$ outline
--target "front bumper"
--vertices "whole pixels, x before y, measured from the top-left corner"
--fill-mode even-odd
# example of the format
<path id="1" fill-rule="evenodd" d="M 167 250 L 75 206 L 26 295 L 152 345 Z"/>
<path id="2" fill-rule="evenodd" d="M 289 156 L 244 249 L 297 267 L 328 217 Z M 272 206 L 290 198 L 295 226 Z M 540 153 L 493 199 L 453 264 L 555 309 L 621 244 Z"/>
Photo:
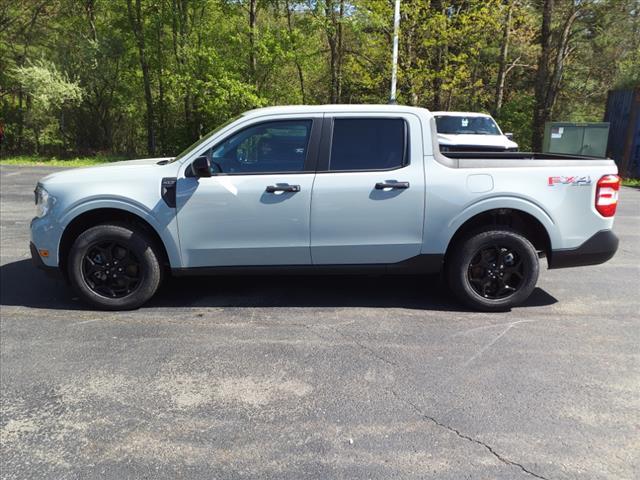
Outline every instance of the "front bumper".
<path id="1" fill-rule="evenodd" d="M 578 247 L 573 249 L 553 250 L 548 260 L 550 270 L 551 269 L 581 266 L 602 264 L 612 258 L 618 249 L 619 241 L 618 237 L 610 230 L 602 230 L 595 234 Z"/>
<path id="2" fill-rule="evenodd" d="M 44 271 L 49 277 L 57 278 L 61 276 L 60 270 L 58 267 L 46 265 L 39 254 L 37 249 L 33 242 L 30 242 L 30 249 L 32 264 L 37 268 Z"/>
<path id="3" fill-rule="evenodd" d="M 58 246 L 61 238 L 62 230 L 51 214 L 49 214 L 41 218 L 37 217 L 33 218 L 30 225 L 30 241 L 35 245 L 37 250 L 44 249 L 49 251 L 49 256 L 45 258 L 39 257 L 40 261 L 46 266 L 53 267 L 57 267 L 59 263 L 58 258 Z"/>

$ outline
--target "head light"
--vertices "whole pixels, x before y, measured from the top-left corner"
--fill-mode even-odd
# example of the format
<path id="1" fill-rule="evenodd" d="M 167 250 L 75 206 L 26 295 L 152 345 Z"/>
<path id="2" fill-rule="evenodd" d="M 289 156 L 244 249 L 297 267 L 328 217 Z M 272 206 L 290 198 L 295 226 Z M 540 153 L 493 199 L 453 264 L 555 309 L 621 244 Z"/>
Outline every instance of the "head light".
<path id="1" fill-rule="evenodd" d="M 50 207 L 51 201 L 52 203 L 52 198 L 46 190 L 42 185 L 38 185 L 34 191 L 35 195 L 36 213 L 37 217 L 41 218 L 46 215 Z"/>

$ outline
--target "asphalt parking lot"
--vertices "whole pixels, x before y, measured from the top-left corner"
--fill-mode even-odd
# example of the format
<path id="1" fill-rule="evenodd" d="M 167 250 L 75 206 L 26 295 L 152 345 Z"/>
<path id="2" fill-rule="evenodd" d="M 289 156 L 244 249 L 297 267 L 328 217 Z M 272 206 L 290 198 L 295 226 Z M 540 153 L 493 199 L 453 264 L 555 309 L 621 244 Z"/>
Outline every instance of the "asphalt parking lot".
<path id="1" fill-rule="evenodd" d="M 48 278 L 31 266 L 28 249 L 29 222 L 33 214 L 33 189 L 37 179 L 54 169 L 1 166 L 1 218 L 0 297 L 1 479 L 67 478 L 344 479 L 432 478 L 437 479 L 640 479 L 640 190 L 623 188 L 615 228 L 622 245 L 613 260 L 602 266 L 542 272 L 538 288 L 526 306 L 501 314 L 474 313 L 461 309 L 435 279 L 416 277 L 255 277 L 181 279 L 168 281 L 148 307 L 133 312 L 107 313 L 86 310 L 63 283 Z"/>

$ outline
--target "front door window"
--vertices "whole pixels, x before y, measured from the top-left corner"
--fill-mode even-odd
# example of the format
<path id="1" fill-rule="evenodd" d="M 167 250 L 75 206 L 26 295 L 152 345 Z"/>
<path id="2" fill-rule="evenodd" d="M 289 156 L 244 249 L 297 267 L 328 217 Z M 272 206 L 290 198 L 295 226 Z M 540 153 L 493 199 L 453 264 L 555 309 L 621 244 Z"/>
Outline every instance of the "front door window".
<path id="1" fill-rule="evenodd" d="M 303 171 L 307 153 L 312 123 L 312 120 L 296 120 L 294 121 L 275 121 L 263 123 L 241 130 L 213 148 L 210 153 L 213 174 L 243 174 L 290 173 Z"/>

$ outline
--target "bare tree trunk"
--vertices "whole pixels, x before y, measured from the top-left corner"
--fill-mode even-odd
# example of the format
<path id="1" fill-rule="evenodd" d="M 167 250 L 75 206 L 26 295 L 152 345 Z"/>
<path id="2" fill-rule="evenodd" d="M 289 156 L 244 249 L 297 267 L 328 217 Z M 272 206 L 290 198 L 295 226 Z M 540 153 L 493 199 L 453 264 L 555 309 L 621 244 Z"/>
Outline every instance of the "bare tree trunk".
<path id="1" fill-rule="evenodd" d="M 344 0 L 340 0 L 338 20 L 336 25 L 337 43 L 337 54 L 336 77 L 336 99 L 337 103 L 342 103 L 342 76 L 343 54 L 343 27 L 344 5 Z"/>
<path id="2" fill-rule="evenodd" d="M 36 121 L 31 128 L 34 136 L 35 144 L 35 155 L 39 155 L 40 151 L 40 129 Z M 31 111 L 32 105 L 32 98 L 28 93 L 26 96 L 26 107 L 27 115 Z"/>
<path id="3" fill-rule="evenodd" d="M 551 54 L 551 28 L 552 16 L 554 8 L 554 0 L 543 0 L 542 21 L 540 36 L 540 42 L 541 50 L 538 62 L 535 89 L 535 104 L 533 117 L 532 138 L 532 147 L 534 152 L 538 152 L 542 150 L 543 139 L 545 122 L 550 118 L 551 113 L 547 106 L 547 89 L 549 74 L 549 65 Z"/>
<path id="4" fill-rule="evenodd" d="M 505 14 L 505 18 L 503 28 L 501 46 L 499 65 L 496 87 L 495 99 L 493 113 L 495 116 L 499 115 L 502 107 L 507 73 L 507 66 L 506 66 L 508 55 L 513 4 L 513 0 L 506 0 L 507 4 L 507 10 Z"/>
<path id="5" fill-rule="evenodd" d="M 24 64 L 27 59 L 28 47 L 30 46 L 32 37 L 33 30 L 41 13 L 45 10 L 48 2 L 44 1 L 33 9 L 30 20 L 23 26 L 24 34 L 24 42 L 22 46 L 22 54 L 16 58 L 16 62 L 17 66 L 24 66 Z M 25 117 L 23 108 L 24 106 L 23 102 L 26 102 L 27 112 L 31 107 L 31 101 L 29 96 L 23 90 L 21 85 L 18 92 L 19 100 L 19 120 L 17 136 L 17 147 L 18 151 L 22 150 L 24 138 L 24 123 Z M 36 147 L 39 151 L 39 134 L 36 138 Z"/>
<path id="6" fill-rule="evenodd" d="M 95 0 L 86 0 L 84 3 L 86 13 L 90 28 L 93 41 L 96 42 L 98 41 L 97 30 L 95 24 Z"/>
<path id="7" fill-rule="evenodd" d="M 533 133 L 532 143 L 534 152 L 542 149 L 545 122 L 551 120 L 552 112 L 560 89 L 565 62 L 572 51 L 570 43 L 572 29 L 582 9 L 580 4 L 574 5 L 556 36 L 551 33 L 551 23 L 553 11 L 553 0 L 545 0 L 543 14 L 543 21 L 541 33 L 541 54 L 539 59 L 536 83 L 536 103 L 534 112 Z M 552 51 L 556 53 L 553 62 L 553 69 L 551 70 Z M 557 44 L 552 45 L 552 39 L 556 39 Z"/>
<path id="8" fill-rule="evenodd" d="M 111 100 L 117 79 L 119 68 L 116 66 L 115 70 L 102 88 L 94 86 L 91 91 L 95 101 L 84 100 L 91 108 L 98 119 L 99 127 L 102 137 L 94 141 L 99 149 L 111 150 L 113 143 L 113 135 L 109 124 Z M 97 44 L 99 40 L 96 24 L 96 0 L 84 0 L 84 6 L 88 27 L 92 40 Z M 76 148 L 80 147 L 78 140 L 76 138 Z M 109 93 L 106 93 L 108 89 Z"/>
<path id="9" fill-rule="evenodd" d="M 194 6 L 191 24 L 191 29 L 196 33 L 196 51 L 202 51 L 202 42 L 203 36 L 202 21 L 207 7 L 205 2 L 202 2 L 201 7 L 198 12 Z M 192 103 L 194 115 L 194 123 L 196 130 L 197 137 L 200 138 L 205 134 L 202 110 L 200 102 L 200 97 L 197 95 L 192 95 Z M 204 76 L 204 68 L 202 64 L 202 59 L 198 58 L 196 76 Z M 196 18 L 196 11 L 198 15 Z"/>
<path id="10" fill-rule="evenodd" d="M 165 119 L 166 113 L 166 109 L 164 93 L 164 50 L 162 29 L 164 18 L 164 2 L 161 2 L 160 11 L 160 18 L 157 19 L 156 26 L 157 69 L 158 81 L 158 94 L 159 140 L 160 148 L 163 152 L 166 148 L 164 140 L 166 137 L 166 123 Z"/>
<path id="11" fill-rule="evenodd" d="M 249 70 L 252 81 L 257 85 L 257 62 L 255 46 L 255 36 L 257 17 L 257 0 L 250 0 L 249 5 Z"/>
<path id="12" fill-rule="evenodd" d="M 443 63 L 443 55 L 442 46 L 436 46 L 437 52 L 432 62 L 432 69 L 434 73 L 433 83 L 433 95 L 432 108 L 437 111 L 442 109 L 443 102 L 442 101 L 442 86 L 443 82 L 440 73 L 442 71 Z"/>
<path id="13" fill-rule="evenodd" d="M 633 64 L 638 65 L 640 62 L 640 50 L 639 46 L 640 40 L 640 21 L 639 23 L 640 15 L 640 7 L 633 9 L 632 19 L 632 40 L 631 38 L 632 46 L 632 58 L 634 59 Z"/>
<path id="14" fill-rule="evenodd" d="M 297 50 L 294 54 L 294 60 L 298 75 L 299 79 L 302 101 L 303 104 L 306 104 L 306 99 L 304 77 L 303 71 L 298 57 Z M 289 0 L 285 0 L 285 4 L 287 16 L 288 30 L 291 37 L 293 31 L 291 15 L 291 11 L 290 7 Z"/>
<path id="15" fill-rule="evenodd" d="M 23 91 L 22 86 L 19 86 L 18 91 L 18 126 L 16 143 L 16 147 L 18 151 L 22 152 L 22 146 L 24 134 L 24 112 L 23 107 L 24 95 Z"/>
<path id="16" fill-rule="evenodd" d="M 449 111 L 450 109 L 451 111 L 452 103 L 453 91 L 451 88 L 448 92 L 445 106 L 445 110 Z"/>
<path id="17" fill-rule="evenodd" d="M 333 0 L 325 0 L 325 14 L 327 23 L 326 30 L 327 40 L 329 44 L 330 58 L 330 90 L 329 103 L 333 104 L 337 103 L 338 65 L 338 48 L 335 15 L 335 10 Z"/>
<path id="18" fill-rule="evenodd" d="M 443 105 L 442 96 L 442 86 L 443 82 L 440 73 L 444 66 L 446 46 L 438 44 L 436 47 L 436 52 L 431 61 L 431 68 L 434 75 L 432 85 L 433 93 L 432 110 L 441 110 Z M 432 0 L 431 5 L 434 10 L 440 11 L 443 7 L 441 0 Z"/>
<path id="19" fill-rule="evenodd" d="M 101 104 L 99 116 L 100 118 L 100 123 L 104 137 L 104 146 L 106 150 L 112 150 L 114 142 L 113 137 L 113 117 L 111 108 L 118 81 L 120 70 L 120 60 L 116 60 L 115 66 L 113 67 L 112 74 L 113 80 L 109 82 L 108 89 L 105 100 Z"/>
<path id="20" fill-rule="evenodd" d="M 403 29 L 404 34 L 400 36 L 400 41 L 404 46 L 404 55 L 400 55 L 399 60 L 399 66 L 401 66 L 405 73 L 404 82 L 406 84 L 407 98 L 409 105 L 413 106 L 417 106 L 420 100 L 414 80 L 412 72 L 415 63 L 414 46 L 414 30 L 411 25 L 406 25 Z"/>
<path id="21" fill-rule="evenodd" d="M 566 59 L 570 53 L 570 48 L 569 41 L 571 31 L 579 13 L 579 9 L 575 9 L 565 21 L 561 34 L 559 43 L 556 48 L 556 55 L 553 73 L 551 77 L 546 99 L 546 106 L 550 112 L 555 104 L 555 102 L 559 91 L 563 73 L 564 65 Z"/>
<path id="22" fill-rule="evenodd" d="M 188 31 L 188 0 L 172 0 L 172 29 L 173 47 L 174 55 L 179 73 L 186 75 L 186 64 L 184 54 L 184 49 L 186 42 Z M 191 97 L 191 88 L 188 81 L 184 86 L 183 105 L 185 126 L 187 131 L 195 135 L 195 130 L 193 126 L 193 111 Z"/>
<path id="23" fill-rule="evenodd" d="M 131 0 L 127 0 L 127 4 L 130 23 L 135 37 L 139 53 L 139 59 L 143 77 L 146 108 L 147 140 L 147 149 L 149 155 L 154 155 L 156 150 L 156 137 L 154 123 L 154 107 L 151 86 L 151 78 L 149 65 L 146 56 L 146 51 L 141 8 L 141 0 L 135 0 L 135 11 Z"/>

